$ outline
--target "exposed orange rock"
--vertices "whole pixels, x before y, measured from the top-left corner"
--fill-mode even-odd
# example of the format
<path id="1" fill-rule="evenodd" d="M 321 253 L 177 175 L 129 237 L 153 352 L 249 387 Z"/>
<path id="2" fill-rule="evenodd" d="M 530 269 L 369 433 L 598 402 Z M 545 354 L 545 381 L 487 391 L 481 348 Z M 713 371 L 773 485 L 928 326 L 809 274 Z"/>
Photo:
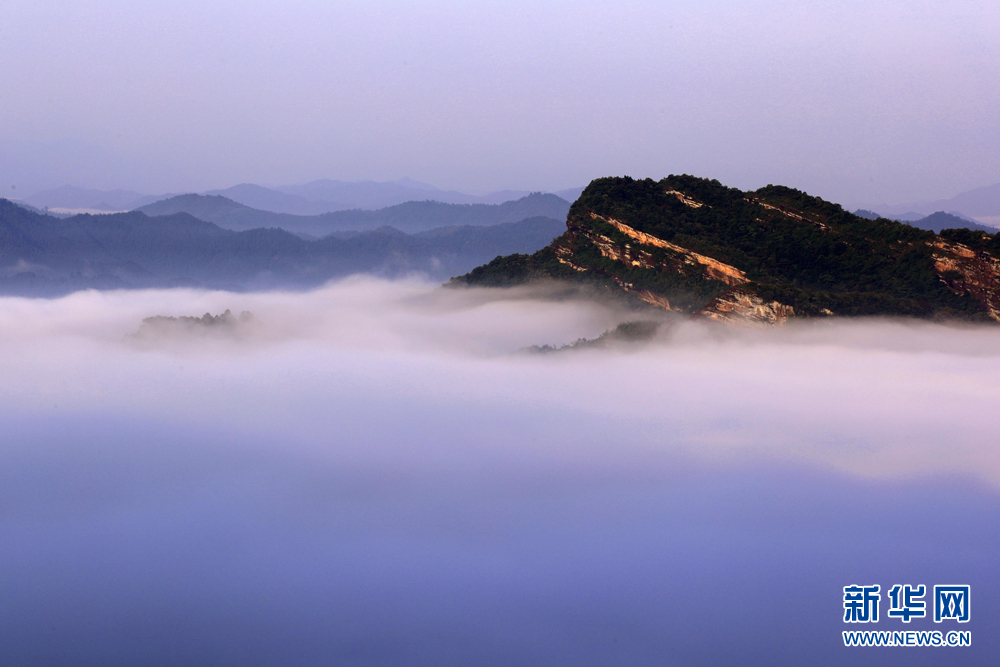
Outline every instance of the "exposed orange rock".
<path id="1" fill-rule="evenodd" d="M 639 268 L 680 270 L 684 264 L 701 266 L 706 279 L 718 280 L 730 286 L 742 285 L 749 282 L 744 273 L 735 267 L 639 231 L 617 220 L 591 214 L 592 218 L 605 222 L 636 242 L 623 244 L 590 228 L 569 223 L 568 241 L 576 235 L 583 236 L 595 246 L 603 256 L 630 266 Z M 622 289 L 632 293 L 645 302 L 668 311 L 677 310 L 666 297 L 645 289 L 639 289 L 630 283 L 612 274 L 611 278 Z M 572 262 L 573 250 L 563 243 L 556 243 L 554 251 L 559 262 L 581 272 L 588 270 Z M 643 247 L 663 248 L 676 254 L 676 260 L 670 265 L 655 261 L 652 253 Z M 757 313 L 757 310 L 739 310 L 721 303 L 718 319 L 736 319 L 743 311 Z M 755 316 L 763 322 L 768 316 L 762 312 Z M 722 313 L 732 311 L 730 315 L 723 317 Z"/>
<path id="2" fill-rule="evenodd" d="M 756 324 L 780 324 L 795 316 L 794 307 L 775 301 L 765 302 L 761 297 L 745 290 L 737 288 L 728 291 L 700 310 L 696 314 L 713 320 L 731 323 Z"/>
<path id="3" fill-rule="evenodd" d="M 669 311 L 675 310 L 671 305 L 668 299 L 662 296 L 647 290 L 637 290 L 635 292 L 638 297 L 645 302 Z"/>
<path id="4" fill-rule="evenodd" d="M 1000 261 L 987 252 L 978 252 L 961 244 L 949 244 L 943 241 L 936 241 L 930 244 L 934 249 L 934 267 L 940 278 L 952 291 L 960 295 L 967 294 L 984 305 L 988 316 L 1000 322 Z"/>
<path id="5" fill-rule="evenodd" d="M 775 211 L 783 216 L 798 221 L 814 225 L 824 230 L 830 229 L 827 225 L 821 222 L 807 218 L 800 214 L 794 212 L 783 206 L 778 206 L 766 203 L 755 197 L 747 197 L 744 201 L 752 202 L 757 204 L 766 209 Z"/>
<path id="6" fill-rule="evenodd" d="M 975 258 L 977 255 L 975 251 L 961 244 L 949 244 L 943 241 L 939 241 L 932 243 L 932 246 L 938 249 L 960 257 L 968 259 Z"/>
<path id="7" fill-rule="evenodd" d="M 591 212 L 591 217 L 611 225 L 627 236 L 642 244 L 667 249 L 680 254 L 688 261 L 697 263 L 703 266 L 707 275 L 712 278 L 723 282 L 729 285 L 737 285 L 749 282 L 743 271 L 714 259 L 694 252 L 680 246 L 670 243 L 651 235 L 639 231 L 613 218 L 607 218 Z M 615 245 L 611 239 L 601 236 L 600 238 L 604 241 L 603 245 L 592 238 L 604 255 L 620 261 L 627 261 L 619 258 L 623 253 L 615 251 L 617 256 L 607 254 L 613 251 L 605 248 L 606 245 Z M 641 261 L 628 259 L 627 263 L 635 262 L 635 266 L 642 266 Z"/>
<path id="8" fill-rule="evenodd" d="M 684 204 L 692 208 L 699 208 L 706 205 L 695 200 L 689 196 L 677 190 L 665 190 L 666 194 L 670 194 L 675 196 Z"/>
<path id="9" fill-rule="evenodd" d="M 572 251 L 564 246 L 556 246 L 554 250 L 558 261 L 563 264 L 579 272 L 584 272 L 588 269 L 579 266 L 567 258 L 572 257 Z"/>

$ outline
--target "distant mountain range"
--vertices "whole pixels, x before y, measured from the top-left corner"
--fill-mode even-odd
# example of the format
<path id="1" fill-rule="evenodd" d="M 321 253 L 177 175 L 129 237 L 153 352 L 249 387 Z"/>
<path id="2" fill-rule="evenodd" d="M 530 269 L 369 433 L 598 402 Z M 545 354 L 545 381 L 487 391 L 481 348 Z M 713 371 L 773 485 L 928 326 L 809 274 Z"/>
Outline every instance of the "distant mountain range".
<path id="1" fill-rule="evenodd" d="M 920 217 L 910 216 L 881 216 L 875 212 L 863 209 L 858 209 L 853 214 L 863 218 L 873 220 L 883 217 L 905 223 L 914 227 L 939 233 L 945 229 L 967 229 L 991 233 L 995 233 L 999 230 L 994 227 L 983 225 L 963 216 L 939 211 L 927 216 Z"/>
<path id="2" fill-rule="evenodd" d="M 352 182 L 322 179 L 303 184 L 269 187 L 248 183 L 197 193 L 210 196 L 222 196 L 244 206 L 262 211 L 301 216 L 313 216 L 325 213 L 352 209 L 375 210 L 413 201 L 434 201 L 453 204 L 499 204 L 519 199 L 530 193 L 525 191 L 504 190 L 480 196 L 445 190 L 409 179 L 387 182 L 364 181 Z M 1000 183 L 967 191 L 946 199 L 898 205 L 879 205 L 867 207 L 875 215 L 914 223 L 938 211 L 992 228 L 1000 228 Z M 171 193 L 151 195 L 128 190 L 92 190 L 69 185 L 37 193 L 23 199 L 23 203 L 56 215 L 69 215 L 82 212 L 118 212 L 142 208 L 152 203 L 187 193 Z M 580 187 L 551 193 L 570 202 L 575 201 L 584 189 Z"/>
<path id="3" fill-rule="evenodd" d="M 522 197 L 530 193 L 526 191 L 503 191 L 481 196 L 475 196 L 453 191 L 444 191 L 433 186 L 408 179 L 392 182 L 375 182 L 371 181 L 351 182 L 323 179 L 301 185 L 283 186 L 274 189 L 279 192 L 300 197 L 311 201 L 336 203 L 338 207 L 326 209 L 330 211 L 358 208 L 363 209 L 376 209 L 407 202 L 431 200 L 450 204 L 497 204 Z"/>
<path id="4" fill-rule="evenodd" d="M 375 210 L 411 201 L 432 201 L 455 204 L 498 204 L 519 199 L 531 193 L 527 191 L 505 190 L 482 196 L 475 196 L 453 191 L 441 190 L 433 186 L 408 179 L 391 182 L 349 182 L 324 179 L 305 184 L 270 188 L 252 184 L 242 184 L 223 189 L 199 193 L 210 196 L 218 195 L 252 208 L 269 212 L 296 215 L 317 215 L 328 212 L 353 209 Z M 182 193 L 149 195 L 127 190 L 92 190 L 68 185 L 30 195 L 22 201 L 27 205 L 59 215 L 68 215 L 80 212 L 118 212 L 137 209 L 157 201 L 170 198 Z M 583 188 L 574 188 L 553 193 L 572 202 Z"/>
<path id="5" fill-rule="evenodd" d="M 216 196 L 223 197 L 243 206 L 274 213 L 281 213 L 300 216 L 311 216 L 333 211 L 353 208 L 344 202 L 333 202 L 322 200 L 312 200 L 301 196 L 263 187 L 258 185 L 248 184 L 241 184 L 224 189 L 208 191 L 202 194 L 209 196 Z M 186 196 L 199 196 L 197 195 L 182 195 Z"/>
<path id="6" fill-rule="evenodd" d="M 947 199 L 898 205 L 884 205 L 869 207 L 880 215 L 894 219 L 910 220 L 924 217 L 935 212 L 944 211 L 954 215 L 974 218 L 977 221 L 995 228 L 1000 227 L 1000 183 L 966 191 Z"/>
<path id="7" fill-rule="evenodd" d="M 448 204 L 431 201 L 413 201 L 373 211 L 356 209 L 306 216 L 277 213 L 251 208 L 219 195 L 181 195 L 147 205 L 137 210 L 151 216 L 158 216 L 187 213 L 199 219 L 215 223 L 223 228 L 240 231 L 264 227 L 278 227 L 309 238 L 321 237 L 334 232 L 371 230 L 386 226 L 390 226 L 407 233 L 415 233 L 441 227 L 460 225 L 491 225 L 517 221 L 532 217 L 546 217 L 564 221 L 570 206 L 568 202 L 552 194 L 535 193 L 503 204 Z"/>
<path id="8" fill-rule="evenodd" d="M 939 234 L 883 218 L 871 220 L 847 212 L 841 207 L 787 187 L 770 186 L 749 192 L 723 186 L 719 182 L 687 176 L 671 176 L 660 181 L 606 178 L 593 181 L 571 207 L 565 233 L 539 252 L 500 257 L 450 282 L 454 285 L 508 286 L 546 280 L 585 285 L 600 292 L 653 308 L 724 321 L 776 323 L 795 317 L 865 316 L 901 316 L 978 321 L 1000 321 L 1000 234 L 950 228 Z"/>
<path id="9" fill-rule="evenodd" d="M 565 228 L 561 220 L 538 216 L 494 225 L 455 225 L 408 234 L 388 226 L 368 231 L 341 232 L 315 240 L 305 240 L 283 229 L 263 228 L 233 231 L 183 212 L 151 217 L 140 211 L 102 215 L 78 215 L 62 219 L 32 211 L 0 198 L 0 295 L 55 296 L 86 288 L 105 289 L 186 286 L 198 286 L 236 290 L 315 287 L 331 279 L 361 272 L 394 278 L 416 272 L 437 280 L 461 273 L 502 254 L 533 251 L 546 245 Z"/>

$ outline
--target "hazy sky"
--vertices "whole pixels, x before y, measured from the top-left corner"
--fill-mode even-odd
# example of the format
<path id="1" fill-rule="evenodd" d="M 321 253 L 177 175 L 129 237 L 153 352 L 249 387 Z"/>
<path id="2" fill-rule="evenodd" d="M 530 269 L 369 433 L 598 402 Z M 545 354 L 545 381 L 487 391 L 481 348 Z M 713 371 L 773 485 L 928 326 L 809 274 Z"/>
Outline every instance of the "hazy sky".
<path id="1" fill-rule="evenodd" d="M 22 194 L 61 183 L 158 191 L 223 187 L 245 181 L 277 185 L 321 178 L 390 180 L 406 176 L 459 190 L 556 189 L 584 184 L 596 176 L 627 174 L 640 177 L 689 172 L 747 189 L 782 182 L 849 205 L 939 198 L 1000 180 L 1000 5 L 994 1 L 797 2 L 712 0 L 695 2 L 324 2 L 297 0 L 246 2 L 80 0 L 72 3 L 8 0 L 0 4 L 0 190 Z"/>

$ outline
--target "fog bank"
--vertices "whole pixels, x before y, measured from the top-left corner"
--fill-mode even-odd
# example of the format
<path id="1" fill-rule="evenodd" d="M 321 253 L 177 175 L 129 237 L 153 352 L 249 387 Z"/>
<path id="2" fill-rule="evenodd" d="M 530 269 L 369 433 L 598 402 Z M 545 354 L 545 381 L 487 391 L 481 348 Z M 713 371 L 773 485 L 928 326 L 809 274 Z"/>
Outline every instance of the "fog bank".
<path id="1" fill-rule="evenodd" d="M 1000 366 L 1000 330 L 990 327 L 875 321 L 800 323 L 777 329 L 737 330 L 667 318 L 649 343 L 542 354 L 518 352 L 527 346 L 592 338 L 637 313 L 530 291 L 444 290 L 428 284 L 354 279 L 308 293 L 82 292 L 57 300 L 0 299 L 0 534 L 0 656 L 14 664 L 720 664 L 842 664 L 846 659 L 930 665 L 937 652 L 842 653 L 840 587 L 858 581 L 973 584 L 978 596 L 973 631 L 995 619 L 998 459 L 995 422 Z M 214 314 L 228 309 L 255 315 L 239 328 L 130 339 L 144 317 Z M 984 661 L 999 648 L 981 630 L 962 664 Z M 774 598 L 783 601 L 758 615 L 747 610 Z M 778 641 L 779 631 L 799 633 L 791 644 Z"/>
<path id="2" fill-rule="evenodd" d="M 358 414 L 415 411 L 426 416 L 405 422 L 404 431 L 436 422 L 435 412 L 454 425 L 478 413 L 516 415 L 494 445 L 528 458 L 556 456 L 575 461 L 609 448 L 626 457 L 680 450 L 701 457 L 762 456 L 827 465 L 862 475 L 969 474 L 995 485 L 1000 479 L 991 412 L 1000 397 L 1000 332 L 996 328 L 866 320 L 795 324 L 780 329 L 742 330 L 668 319 L 650 344 L 540 356 L 517 352 L 532 344 L 565 344 L 581 337 L 591 338 L 627 319 L 650 317 L 591 302 L 553 299 L 525 292 L 444 290 L 416 282 L 392 283 L 359 279 L 338 283 L 316 292 L 239 294 L 189 291 L 85 292 L 57 300 L 0 300 L 0 323 L 5 351 L 0 386 L 6 411 L 16 415 L 119 414 L 304 437 L 342 417 L 362 431 L 385 427 L 380 418 L 365 424 Z M 220 313 L 227 308 L 252 311 L 256 319 L 232 336 L 216 332 L 142 341 L 129 340 L 145 316 Z M 539 447 L 533 434 L 566 416 L 579 427 Z M 472 424 L 464 424 L 471 438 L 491 440 Z M 424 461 L 426 452 L 412 451 L 414 462 Z M 397 448 L 391 437 L 379 449 Z"/>

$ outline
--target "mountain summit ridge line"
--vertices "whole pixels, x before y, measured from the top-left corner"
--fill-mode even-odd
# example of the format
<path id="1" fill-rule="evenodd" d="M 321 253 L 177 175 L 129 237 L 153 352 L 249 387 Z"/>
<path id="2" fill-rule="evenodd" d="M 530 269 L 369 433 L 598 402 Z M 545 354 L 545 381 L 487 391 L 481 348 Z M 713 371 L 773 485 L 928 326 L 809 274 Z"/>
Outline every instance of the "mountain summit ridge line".
<path id="1" fill-rule="evenodd" d="M 588 186 L 569 210 L 566 232 L 547 247 L 531 255 L 504 256 L 451 280 L 450 285 L 507 286 L 548 279 L 591 284 L 602 291 L 662 309 L 726 321 L 782 322 L 792 317 L 867 316 L 894 316 L 1000 322 L 1000 235 L 965 229 L 945 229 L 939 234 L 883 218 L 871 220 L 849 213 L 840 206 L 787 187 L 770 185 L 748 193 L 724 186 L 717 181 L 680 174 L 657 181 L 618 177 L 597 179 Z"/>

